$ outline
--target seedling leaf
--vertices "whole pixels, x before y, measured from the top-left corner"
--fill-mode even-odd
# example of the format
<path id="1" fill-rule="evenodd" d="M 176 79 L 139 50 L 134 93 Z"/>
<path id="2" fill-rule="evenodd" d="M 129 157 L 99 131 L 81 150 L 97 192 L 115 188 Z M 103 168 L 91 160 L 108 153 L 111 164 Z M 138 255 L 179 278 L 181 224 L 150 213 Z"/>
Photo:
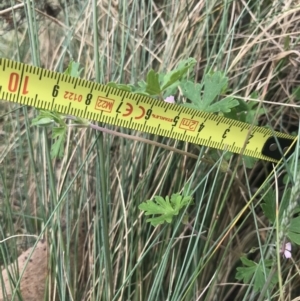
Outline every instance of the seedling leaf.
<path id="1" fill-rule="evenodd" d="M 297 217 L 296 217 L 292 219 L 291 220 L 289 228 L 289 230 L 297 233 L 300 233 L 300 216 L 299 216 Z"/>
<path id="2" fill-rule="evenodd" d="M 126 91 L 130 91 L 128 92 L 132 91 L 132 87 L 129 85 L 122 84 L 118 84 L 113 82 L 109 82 L 108 84 L 107 82 L 107 85 L 112 87 L 115 88 L 120 89 Z"/>
<path id="3" fill-rule="evenodd" d="M 65 74 L 75 77 L 80 77 L 80 74 L 82 70 L 79 70 L 79 66 L 81 65 L 77 62 L 71 61 L 68 66 L 66 70 L 64 71 L 64 75 Z"/>
<path id="4" fill-rule="evenodd" d="M 169 72 L 164 76 L 162 85 L 161 86 L 161 90 L 163 91 L 165 90 L 174 83 L 182 78 L 188 71 L 188 70 L 196 64 L 196 60 L 193 58 L 189 58 L 186 60 L 184 60 L 179 63 L 175 69 Z"/>
<path id="5" fill-rule="evenodd" d="M 291 241 L 299 245 L 300 245 L 300 216 L 298 216 L 296 217 L 291 219 L 289 227 L 287 236 L 288 236 Z"/>
<path id="6" fill-rule="evenodd" d="M 191 103 L 186 103 L 185 106 L 195 109 L 211 113 L 230 113 L 231 109 L 239 105 L 239 101 L 231 97 L 227 97 L 217 102 L 213 103 L 216 97 L 218 96 L 226 90 L 228 83 L 228 79 L 220 72 L 216 72 L 212 75 L 208 74 L 206 75 L 204 81 L 204 87 L 203 98 L 201 98 L 201 91 L 203 86 L 197 83 L 196 84 L 190 81 L 183 81 L 180 86 L 182 91 L 183 95 L 191 101 Z"/>
<path id="7" fill-rule="evenodd" d="M 51 153 L 50 151 L 51 157 L 52 159 L 57 158 L 61 158 L 63 157 L 64 149 L 64 144 L 66 137 L 66 127 L 56 127 L 52 129 L 52 137 L 54 140 L 54 142 L 51 147 Z"/>
<path id="8" fill-rule="evenodd" d="M 49 124 L 53 123 L 54 120 L 52 118 L 48 117 L 44 117 L 40 118 L 34 118 L 32 121 L 32 125 L 38 125 L 42 126 L 51 125 Z"/>
<path id="9" fill-rule="evenodd" d="M 263 201 L 264 199 L 264 203 L 261 204 L 261 206 L 265 216 L 268 218 L 271 223 L 273 223 L 275 222 L 276 214 L 276 209 L 275 194 L 274 190 L 270 189 L 265 195 Z"/>
<path id="10" fill-rule="evenodd" d="M 222 93 L 227 89 L 228 82 L 228 78 L 223 74 L 219 71 L 212 74 L 206 74 L 204 80 L 204 88 L 203 101 L 203 105 L 204 107 L 208 107 L 215 99 L 218 96 Z"/>
<path id="11" fill-rule="evenodd" d="M 200 109 L 201 107 L 201 98 L 200 94 L 201 94 L 202 87 L 203 86 L 198 83 L 194 83 L 190 81 L 183 81 L 180 86 L 182 91 L 183 95 L 187 98 L 193 103 L 191 104 L 186 104 L 187 106 L 190 105 L 197 109 Z"/>
<path id="12" fill-rule="evenodd" d="M 155 196 L 153 200 L 148 200 L 144 202 L 139 205 L 139 209 L 145 212 L 145 215 L 160 215 L 160 216 L 147 219 L 147 222 L 150 222 L 154 227 L 165 222 L 171 223 L 173 217 L 177 215 L 182 208 L 186 206 L 191 202 L 192 198 L 189 196 L 182 197 L 179 193 L 172 195 L 170 200 L 167 195 L 165 199 L 160 196 Z"/>
<path id="13" fill-rule="evenodd" d="M 155 72 L 155 71 L 151 69 L 148 73 L 147 76 L 146 87 L 146 91 L 144 91 L 150 95 L 159 95 L 161 91 L 159 81 L 159 74 Z"/>
<path id="14" fill-rule="evenodd" d="M 231 97 L 227 97 L 223 99 L 215 103 L 214 103 L 207 107 L 205 111 L 208 112 L 215 113 L 213 112 L 218 112 L 227 113 L 231 111 L 231 108 L 233 108 L 239 104 L 237 100 Z"/>
<path id="15" fill-rule="evenodd" d="M 254 291 L 260 291 L 263 287 L 265 283 L 265 279 L 269 276 L 270 270 L 270 269 L 266 267 L 272 265 L 272 261 L 265 261 L 265 267 L 265 268 L 261 265 L 254 262 L 250 260 L 245 257 L 240 257 L 241 260 L 245 266 L 243 267 L 239 267 L 237 268 L 236 279 L 238 280 L 242 280 L 245 284 L 249 284 L 254 276 Z M 277 281 L 276 277 L 273 277 L 271 281 L 272 286 L 273 285 L 277 283 Z M 266 274 L 265 276 L 264 274 L 264 270 Z"/>
<path id="16" fill-rule="evenodd" d="M 298 245 L 300 245 L 300 234 L 298 233 L 293 232 L 289 231 L 287 235 L 290 240 L 291 241 Z"/>

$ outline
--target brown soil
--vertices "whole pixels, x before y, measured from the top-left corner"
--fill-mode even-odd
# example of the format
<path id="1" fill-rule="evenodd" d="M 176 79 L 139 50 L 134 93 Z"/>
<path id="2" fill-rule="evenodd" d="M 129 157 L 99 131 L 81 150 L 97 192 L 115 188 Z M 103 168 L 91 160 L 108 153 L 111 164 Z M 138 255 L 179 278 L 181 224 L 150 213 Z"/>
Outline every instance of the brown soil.
<path id="1" fill-rule="evenodd" d="M 48 249 L 46 241 L 39 241 L 35 249 L 30 248 L 18 257 L 17 262 L 10 264 L 8 268 L 2 271 L 2 275 L 4 284 L 2 288 L 0 285 L 0 301 L 8 300 L 12 300 L 11 298 L 14 290 L 11 286 L 11 282 L 10 278 L 19 279 L 15 275 L 19 269 L 19 275 L 25 270 L 22 278 L 20 284 L 20 291 L 24 301 L 39 301 L 43 300 L 45 289 L 46 280 L 48 267 Z M 19 300 L 18 297 L 18 292 L 13 300 Z M 30 256 L 31 252 L 33 254 Z"/>
<path id="2" fill-rule="evenodd" d="M 38 242 L 35 248 L 31 247 L 20 255 L 15 262 L 9 265 L 7 269 L 3 269 L 2 274 L 2 282 L 0 278 L 0 301 L 39 301 L 44 300 L 44 298 L 47 282 L 47 277 L 51 274 L 50 255 L 49 245 L 46 239 Z M 74 234 L 77 232 L 72 230 L 70 245 L 70 250 L 75 251 L 70 256 L 69 261 L 65 262 L 72 267 L 72 274 L 74 277 L 74 267 L 77 266 L 77 272 L 76 279 L 82 278 L 86 269 L 82 269 L 84 266 L 84 256 L 85 244 L 87 233 L 83 220 L 84 220 L 82 215 L 79 220 L 79 229 L 78 236 Z M 19 287 L 12 300 L 12 295 L 14 294 L 16 282 L 19 279 L 24 271 Z M 66 243 L 66 236 L 65 234 L 66 228 L 63 221 L 62 227 L 63 231 L 63 239 Z M 75 247 L 77 244 L 77 253 Z M 82 277 L 78 277 L 80 273 Z M 22 295 L 22 299 L 18 297 Z"/>

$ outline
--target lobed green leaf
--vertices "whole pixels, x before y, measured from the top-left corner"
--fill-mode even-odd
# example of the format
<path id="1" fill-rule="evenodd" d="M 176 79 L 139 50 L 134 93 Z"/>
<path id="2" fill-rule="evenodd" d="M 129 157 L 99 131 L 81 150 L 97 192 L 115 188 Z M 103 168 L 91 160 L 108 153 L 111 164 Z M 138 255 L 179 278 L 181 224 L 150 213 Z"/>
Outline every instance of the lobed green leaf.
<path id="1" fill-rule="evenodd" d="M 182 197 L 180 194 L 173 194 L 170 199 L 167 195 L 165 199 L 160 196 L 155 196 L 153 200 L 148 200 L 140 204 L 138 208 L 146 213 L 144 215 L 160 215 L 160 216 L 147 219 L 147 222 L 150 222 L 154 226 L 164 223 L 164 222 L 171 223 L 173 217 L 179 214 L 180 209 L 190 204 L 192 198 L 189 196 Z"/>

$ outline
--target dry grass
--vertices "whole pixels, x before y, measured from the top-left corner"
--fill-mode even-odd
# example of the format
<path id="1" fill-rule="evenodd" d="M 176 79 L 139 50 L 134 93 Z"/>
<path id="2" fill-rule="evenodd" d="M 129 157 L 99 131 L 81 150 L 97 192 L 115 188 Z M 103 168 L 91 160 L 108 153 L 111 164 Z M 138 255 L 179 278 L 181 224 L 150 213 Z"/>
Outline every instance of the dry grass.
<path id="1" fill-rule="evenodd" d="M 173 293 L 169 300 L 180 300 L 176 287 L 183 291 L 187 287 L 179 281 L 193 284 L 192 292 L 183 300 L 195 300 L 203 293 L 203 300 L 250 300 L 246 286 L 238 283 L 234 276 L 241 254 L 248 254 L 254 261 L 262 257 L 259 252 L 250 252 L 257 244 L 269 244 L 269 224 L 259 208 L 260 197 L 253 202 L 254 207 L 245 213 L 213 255 L 209 257 L 219 240 L 254 192 L 270 172 L 270 165 L 259 161 L 251 171 L 242 165 L 237 168 L 237 178 L 232 181 L 231 173 L 222 173 L 208 164 L 197 165 L 195 160 L 138 142 L 132 142 L 105 134 L 106 175 L 100 175 L 97 148 L 94 144 L 95 133 L 89 129 L 69 130 L 65 156 L 61 161 L 47 162 L 47 154 L 49 133 L 29 126 L 29 120 L 35 113 L 30 109 L 28 118 L 24 110 L 13 111 L 17 105 L 0 102 L 0 163 L 1 167 L 0 200 L 3 205 L 1 234 L 5 237 L 18 233 L 42 235 L 42 230 L 63 229 L 59 223 L 61 216 L 67 216 L 67 225 L 76 225 L 80 211 L 85 211 L 84 221 L 91 234 L 86 240 L 85 259 L 90 270 L 84 277 L 81 263 L 76 266 L 76 273 L 57 269 L 48 274 L 52 291 L 59 292 L 59 300 L 108 300 L 107 268 L 104 263 L 101 227 L 102 209 L 100 205 L 99 177 L 105 177 L 108 190 L 109 242 L 113 271 L 112 300 L 167 300 L 169 286 Z M 204 74 L 212 70 L 223 70 L 229 78 L 232 94 L 250 103 L 259 102 L 266 112 L 259 116 L 259 125 L 272 125 L 274 129 L 289 133 L 297 130 L 299 101 L 292 92 L 299 86 L 299 29 L 300 7 L 296 1 L 250 1 L 233 1 L 226 4 L 221 1 L 160 1 L 98 1 L 98 29 L 101 82 L 135 83 L 145 77 L 150 68 L 157 70 L 171 70 L 182 58 L 196 57 L 195 79 L 200 82 Z M 42 5 L 37 7 L 39 64 L 45 68 L 60 71 L 64 70 L 71 59 L 79 61 L 83 67 L 82 78 L 95 80 L 94 31 L 92 1 L 71 1 L 61 6 L 61 11 L 55 16 L 50 16 Z M 189 225 L 182 225 L 177 228 L 150 228 L 137 208 L 138 204 L 156 194 L 167 195 L 178 191 L 193 174 L 193 188 L 198 187 L 194 195 L 196 205 L 189 212 Z M 29 41 L 27 22 L 20 22 L 18 31 L 12 30 L 10 13 L 0 13 L 3 26 L 0 41 L 0 55 L 30 63 L 33 59 Z M 18 256 L 19 272 L 30 249 L 22 253 L 33 241 L 22 240 L 1 248 L 3 256 L 8 256 L 8 263 Z M 36 267 L 42 269 L 49 258 L 44 256 L 44 245 L 39 241 L 21 281 L 21 291 L 25 300 L 27 275 L 35 262 L 43 262 Z M 296 298 L 299 278 L 294 264 L 284 266 L 296 277 L 285 286 L 285 298 Z M 58 235 L 49 240 L 59 252 L 51 258 L 52 264 L 58 261 L 62 250 L 71 255 L 74 249 Z M 155 137 L 149 138 L 198 154 L 200 147 Z M 227 162 L 230 172 L 236 169 L 237 157 L 233 157 Z M 201 272 L 193 283 L 190 278 L 198 268 Z M 216 160 L 218 154 L 206 149 L 207 155 Z M 38 292 L 42 294 L 43 288 L 31 280 L 32 288 L 39 287 Z M 29 294 L 33 300 L 43 300 L 33 294 Z M 44 259 L 35 259 L 41 250 Z M 299 257 L 297 249 L 293 255 L 296 262 Z M 166 251 L 170 240 L 172 251 Z M 166 268 L 163 261 L 165 254 L 167 258 Z M 280 192 L 286 188 L 279 183 Z M 195 234 L 194 230 L 202 232 L 202 236 Z M 66 271 L 68 281 L 63 282 Z M 17 10 L 22 17 L 22 7 Z M 10 257 L 9 249 L 15 256 Z M 3 271 L 5 281 L 7 272 Z M 51 180 L 55 182 L 52 189 Z"/>

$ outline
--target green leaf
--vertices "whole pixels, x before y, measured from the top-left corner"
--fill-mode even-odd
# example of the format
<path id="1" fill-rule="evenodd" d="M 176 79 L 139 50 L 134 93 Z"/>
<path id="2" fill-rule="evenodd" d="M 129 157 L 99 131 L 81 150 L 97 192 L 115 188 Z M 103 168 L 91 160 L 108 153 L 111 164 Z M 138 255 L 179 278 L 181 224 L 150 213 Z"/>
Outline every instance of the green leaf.
<path id="1" fill-rule="evenodd" d="M 242 104 L 237 100 L 232 97 L 227 97 L 217 102 L 213 103 L 216 97 L 218 96 L 227 88 L 228 80 L 221 72 L 216 72 L 211 75 L 206 75 L 204 79 L 204 87 L 203 98 L 201 98 L 201 91 L 203 87 L 202 85 L 194 83 L 190 81 L 183 81 L 180 86 L 184 97 L 188 98 L 192 102 L 184 104 L 184 106 L 195 109 L 207 112 L 214 113 L 227 113 L 231 112 L 231 109 Z"/>
<path id="2" fill-rule="evenodd" d="M 182 79 L 183 76 L 187 74 L 188 70 L 196 64 L 196 60 L 193 58 L 189 58 L 186 60 L 184 60 L 179 63 L 175 69 L 170 72 L 169 72 L 164 76 L 162 85 L 161 86 L 161 91 L 163 91 L 165 90 L 177 81 L 181 79 Z"/>
<path id="3" fill-rule="evenodd" d="M 49 120 L 50 122 L 48 123 L 52 123 L 55 122 L 55 123 L 60 125 L 61 126 L 65 126 L 65 122 L 64 120 L 65 116 L 55 111 L 50 111 L 40 110 L 38 116 L 32 120 L 32 125 L 46 125 Z"/>
<path id="4" fill-rule="evenodd" d="M 139 81 L 138 84 L 138 85 L 141 89 L 146 90 L 147 83 L 146 82 L 142 80 L 143 81 Z"/>
<path id="5" fill-rule="evenodd" d="M 288 189 L 285 189 L 284 193 L 281 199 L 279 213 L 279 217 L 280 225 L 282 220 L 285 211 L 286 211 L 290 204 L 291 188 L 286 188 Z M 275 198 L 274 201 L 275 203 Z"/>
<path id="6" fill-rule="evenodd" d="M 218 71 L 212 74 L 209 74 L 205 75 L 204 82 L 203 106 L 205 108 L 207 108 L 215 99 L 218 96 L 227 88 L 228 82 L 228 78 Z"/>
<path id="7" fill-rule="evenodd" d="M 158 73 L 155 73 L 155 71 L 151 69 L 148 73 L 147 75 L 146 86 L 146 91 L 144 91 L 150 95 L 159 95 L 161 91 L 159 81 L 159 77 Z"/>
<path id="8" fill-rule="evenodd" d="M 252 124 L 257 125 L 258 123 L 259 118 L 258 117 L 264 114 L 265 114 L 265 112 L 264 108 L 262 108 L 258 109 L 259 103 L 254 101 L 251 101 L 247 103 L 248 107 L 248 112 L 246 116 L 245 122 L 248 123 Z M 250 98 L 254 99 L 258 99 L 258 95 L 257 92 L 253 92 L 252 94 L 251 92 Z"/>
<path id="9" fill-rule="evenodd" d="M 81 65 L 77 62 L 71 61 L 68 66 L 64 73 L 65 74 L 75 77 L 80 77 L 80 74 L 82 70 L 79 70 L 79 66 Z"/>
<path id="10" fill-rule="evenodd" d="M 236 279 L 242 281 L 246 284 L 250 283 L 253 277 L 255 277 L 253 287 L 254 285 L 254 291 L 259 291 L 263 288 L 265 283 L 265 279 L 269 276 L 270 272 L 270 268 L 265 268 L 260 264 L 258 264 L 244 257 L 240 257 L 241 260 L 245 266 L 246 267 L 239 267 L 237 268 Z M 278 280 L 275 276 L 273 276 L 271 282 L 272 286 L 276 284 Z M 265 267 L 269 266 L 273 263 L 271 262 L 265 262 Z M 265 270 L 266 276 L 264 273 Z"/>
<path id="11" fill-rule="evenodd" d="M 192 103 L 194 109 L 195 108 L 201 110 L 202 106 L 201 102 L 201 98 L 200 94 L 201 94 L 202 87 L 203 86 L 198 83 L 194 83 L 190 81 L 183 81 L 180 85 L 180 87 L 184 96 L 185 97 L 189 99 Z M 187 106 L 190 104 L 184 104 Z"/>
<path id="12" fill-rule="evenodd" d="M 226 113 L 224 113 L 224 117 L 231 119 L 238 120 L 244 122 L 245 120 L 245 113 L 239 113 L 239 115 L 236 109 L 236 107 L 234 108 L 232 108 L 230 112 Z"/>
<path id="13" fill-rule="evenodd" d="M 54 118 L 47 117 L 43 117 L 39 118 L 40 116 L 37 117 L 32 120 L 32 125 L 48 125 L 52 124 L 54 120 L 52 119 Z"/>
<path id="14" fill-rule="evenodd" d="M 249 111 L 249 107 L 247 103 L 247 101 L 246 103 L 243 99 L 239 99 L 237 100 L 239 104 L 236 108 L 236 110 L 238 113 L 243 112 L 247 112 Z"/>
<path id="15" fill-rule="evenodd" d="M 148 84 L 144 81 L 140 81 L 137 83 L 137 87 L 132 91 L 135 93 L 143 95 L 148 95 L 148 93 L 146 93 L 147 85 Z"/>
<path id="16" fill-rule="evenodd" d="M 297 233 L 300 233 L 300 216 L 297 217 L 293 218 L 292 218 L 290 222 L 289 230 Z"/>
<path id="17" fill-rule="evenodd" d="M 256 265 L 251 265 L 253 266 L 243 267 L 237 267 L 236 279 L 239 280 L 243 280 L 244 283 L 250 283 L 251 280 L 257 268 Z"/>
<path id="18" fill-rule="evenodd" d="M 67 130 L 66 126 L 64 127 L 57 127 L 53 128 L 52 137 L 54 140 L 54 142 L 51 147 L 51 153 L 50 151 L 51 157 L 52 159 L 57 158 L 61 158 L 63 157 L 64 149 L 64 144 L 66 137 L 66 130 Z"/>
<path id="19" fill-rule="evenodd" d="M 287 235 L 291 242 L 293 242 L 297 244 L 298 245 L 300 245 L 300 234 L 298 233 L 293 232 L 289 231 Z"/>
<path id="20" fill-rule="evenodd" d="M 300 213 L 300 207 L 296 207 L 293 212 L 295 214 L 296 214 Z"/>
<path id="21" fill-rule="evenodd" d="M 40 109 L 39 114 L 35 119 L 32 120 L 36 122 L 37 121 L 44 118 L 48 118 L 52 119 L 52 123 L 53 121 L 57 124 L 58 124 L 62 126 L 65 126 L 65 122 L 64 120 L 65 116 L 64 115 L 59 113 L 55 111 L 49 111 L 41 110 Z"/>
<path id="22" fill-rule="evenodd" d="M 107 83 L 108 86 L 119 89 L 126 91 L 132 92 L 130 91 L 132 91 L 132 87 L 131 85 L 119 84 L 112 82 Z"/>
<path id="23" fill-rule="evenodd" d="M 257 161 L 258 161 L 258 159 L 244 155 L 243 156 L 243 161 L 246 167 L 247 168 L 252 169 Z"/>
<path id="24" fill-rule="evenodd" d="M 149 200 L 139 205 L 139 209 L 146 211 L 145 214 L 146 215 L 159 214 L 168 214 L 173 212 L 173 209 L 169 201 L 169 197 L 167 196 L 165 201 L 162 197 L 158 196 L 154 196 L 154 201 Z"/>
<path id="25" fill-rule="evenodd" d="M 263 211 L 265 216 L 268 218 L 271 223 L 274 223 L 276 218 L 276 201 L 275 203 L 276 196 L 274 190 L 270 189 L 268 191 L 264 197 L 264 203 L 261 204 L 261 207 Z"/>
<path id="26" fill-rule="evenodd" d="M 210 113 L 219 112 L 227 113 L 231 111 L 231 108 L 233 108 L 239 104 L 237 100 L 231 97 L 227 97 L 223 99 L 213 104 L 212 104 L 205 109 L 202 109 L 206 111 L 207 112 L 212 112 Z"/>
<path id="27" fill-rule="evenodd" d="M 231 109 L 230 112 L 225 113 L 224 116 L 227 118 L 238 120 L 244 122 L 246 121 L 246 118 L 249 111 L 249 107 L 247 103 L 243 100 L 241 99 L 237 99 L 237 100 L 239 104 Z"/>
<path id="28" fill-rule="evenodd" d="M 73 120 L 73 124 L 80 125 L 83 127 L 89 127 L 90 125 L 90 121 L 86 119 L 78 117 L 75 117 L 77 118 Z"/>
<path id="29" fill-rule="evenodd" d="M 192 198 L 189 196 L 182 197 L 180 194 L 172 194 L 171 201 L 167 195 L 165 199 L 160 196 L 155 196 L 153 200 L 148 200 L 140 204 L 138 208 L 146 213 L 144 215 L 160 215 L 160 216 L 147 219 L 147 222 L 150 222 L 154 227 L 165 222 L 170 223 L 174 216 L 178 215 L 179 211 L 184 207 L 190 204 Z"/>
<path id="30" fill-rule="evenodd" d="M 264 199 L 264 203 L 261 204 L 261 207 L 265 215 L 269 220 L 272 223 L 274 223 L 276 218 L 276 195 L 274 190 L 270 189 L 269 189 L 267 193 L 265 194 Z M 279 217 L 280 225 L 283 217 L 283 214 L 288 207 L 289 206 L 291 189 L 287 189 L 284 194 L 281 200 L 279 211 Z M 296 229 L 298 225 L 299 224 L 296 224 Z M 294 221 L 293 224 L 294 226 Z M 299 226 L 300 228 L 300 223 Z"/>
<path id="31" fill-rule="evenodd" d="M 252 266 L 256 267 L 256 263 L 251 260 L 250 260 L 247 258 L 243 256 L 240 258 L 240 259 L 244 265 L 250 267 L 254 267 Z"/>

